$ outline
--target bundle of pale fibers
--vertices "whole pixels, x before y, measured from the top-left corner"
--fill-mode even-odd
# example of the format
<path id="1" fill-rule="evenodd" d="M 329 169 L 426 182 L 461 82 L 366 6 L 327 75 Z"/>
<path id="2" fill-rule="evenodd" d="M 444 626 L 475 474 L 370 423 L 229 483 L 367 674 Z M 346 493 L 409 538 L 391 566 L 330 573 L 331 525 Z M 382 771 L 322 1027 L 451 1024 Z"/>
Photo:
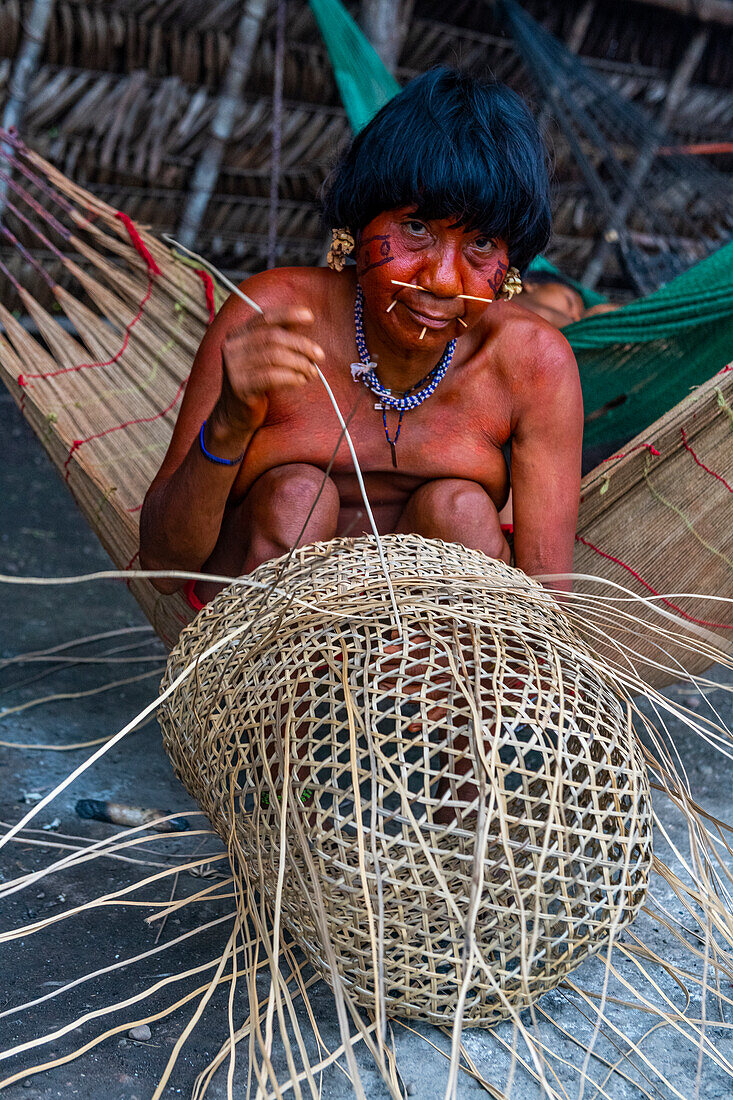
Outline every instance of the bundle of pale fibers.
<path id="1" fill-rule="evenodd" d="M 468 1071 L 495 1097 L 507 1100 L 517 1074 L 533 1076 L 548 1097 L 627 1095 L 686 1097 L 647 1038 L 663 1026 L 680 1052 L 697 1051 L 702 1083 L 733 1076 L 719 1032 L 733 1004 L 727 990 L 733 971 L 729 856 L 725 827 L 696 805 L 663 721 L 669 714 L 730 757 L 732 737 L 712 707 L 706 718 L 647 688 L 642 713 L 628 695 L 641 689 L 632 651 L 613 668 L 578 637 L 578 625 L 591 635 L 611 616 L 634 622 L 634 603 L 607 608 L 586 596 L 555 598 L 521 573 L 456 546 L 391 536 L 379 543 L 368 539 L 307 547 L 233 582 L 181 635 L 160 696 L 0 837 L 0 845 L 28 842 L 28 825 L 40 809 L 157 708 L 176 767 L 226 843 L 229 868 L 212 884 L 173 902 L 163 881 L 178 872 L 175 864 L 134 884 L 0 933 L 11 946 L 92 908 L 102 914 L 119 905 L 150 906 L 149 921 L 186 910 L 191 919 L 205 898 L 230 910 L 205 915 L 170 947 L 193 935 L 208 953 L 201 964 L 181 967 L 141 988 L 127 969 L 123 995 L 2 1051 L 0 1058 L 22 1062 L 0 1087 L 67 1061 L 132 1026 L 164 1019 L 195 1001 L 152 1097 L 162 1097 L 182 1051 L 205 1011 L 226 1037 L 192 1092 L 200 1100 L 221 1066 L 230 1096 L 253 1073 L 260 1096 L 319 1096 L 321 1071 L 343 1059 L 356 1095 L 362 1098 L 365 1047 L 391 1098 L 405 1096 L 393 1029 L 432 1019 L 452 1035 L 445 1097 L 463 1095 L 457 1073 Z M 0 884 L 0 897 L 34 889 L 47 877 L 140 843 L 137 829 Z M 79 984 L 169 949 L 157 944 L 148 951 L 97 970 L 0 1012 L 16 1016 L 53 997 L 58 1006 Z M 310 991 L 323 975 L 334 991 L 334 1020 Z M 29 1066 L 28 1053 L 67 1036 L 67 1049 Z M 658 803 L 669 797 L 680 820 L 673 833 Z M 649 850 L 652 817 L 658 831 L 667 864 Z M 166 898 L 137 897 L 160 879 Z M 86 1026 L 111 1018 L 106 1031 L 88 1038 Z M 178 864 L 182 872 L 213 860 L 209 855 Z M 223 923 L 231 925 L 211 952 L 210 936 Z M 491 1024 L 478 1042 L 462 1029 Z M 673 956 L 659 946 L 660 935 L 677 945 Z M 691 689 L 709 686 L 691 676 Z"/>

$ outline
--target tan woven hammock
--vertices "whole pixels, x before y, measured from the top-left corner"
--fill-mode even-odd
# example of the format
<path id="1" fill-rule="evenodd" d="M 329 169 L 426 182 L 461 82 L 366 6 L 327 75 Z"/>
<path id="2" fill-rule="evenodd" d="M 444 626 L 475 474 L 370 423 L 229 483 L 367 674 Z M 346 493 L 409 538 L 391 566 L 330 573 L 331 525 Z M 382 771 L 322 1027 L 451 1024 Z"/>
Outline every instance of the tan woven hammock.
<path id="1" fill-rule="evenodd" d="M 75 184 L 14 138 L 13 176 L 5 216 L 4 242 L 14 245 L 14 256 L 0 267 L 17 305 L 35 321 L 39 336 L 29 335 L 6 305 L 0 304 L 0 374 L 44 445 L 117 567 L 133 570 L 137 562 L 139 509 L 145 492 L 165 453 L 192 360 L 221 291 L 208 275 L 196 271 L 160 241 Z M 583 480 L 574 570 L 630 589 L 680 617 L 691 631 L 704 630 L 727 650 L 733 633 L 731 609 L 714 597 L 733 597 L 733 370 L 709 381 L 625 448 L 623 455 L 607 461 Z M 192 613 L 181 596 L 163 597 L 145 580 L 130 580 L 130 587 L 161 637 L 171 646 Z M 624 627 L 622 602 L 619 613 L 604 628 L 612 637 L 608 657 L 625 649 L 654 662 L 645 669 L 650 682 L 660 684 L 674 678 L 676 653 L 660 662 L 657 642 L 639 637 L 638 625 Z M 619 592 L 601 581 L 580 579 L 575 588 L 599 597 Z M 679 656 L 691 671 L 706 667 L 708 656 Z M 63 314 L 72 325 L 74 336 L 58 320 Z M 649 620 L 664 622 L 648 608 Z"/>
<path id="2" fill-rule="evenodd" d="M 165 690 L 191 666 L 196 670 L 164 702 L 161 715 L 165 746 L 181 779 L 231 850 L 233 830 L 241 859 L 260 871 L 257 886 L 317 971 L 371 1012 L 381 1003 L 387 1015 L 452 1025 L 462 999 L 465 1025 L 487 1026 L 535 1001 L 628 925 L 644 902 L 651 865 L 651 815 L 647 777 L 629 710 L 547 591 L 518 571 L 457 545 L 392 534 L 382 540 L 400 617 L 396 627 L 374 538 L 321 543 L 255 569 L 249 587 L 229 586 L 182 632 L 160 689 Z M 379 928 L 379 958 L 372 948 Z"/>

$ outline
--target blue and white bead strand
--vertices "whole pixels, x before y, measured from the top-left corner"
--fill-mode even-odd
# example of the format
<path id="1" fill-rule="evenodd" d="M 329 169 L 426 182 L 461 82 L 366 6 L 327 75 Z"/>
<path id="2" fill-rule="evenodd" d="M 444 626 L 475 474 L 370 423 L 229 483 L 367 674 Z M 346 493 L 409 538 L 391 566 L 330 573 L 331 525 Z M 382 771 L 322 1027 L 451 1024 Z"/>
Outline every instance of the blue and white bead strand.
<path id="1" fill-rule="evenodd" d="M 385 435 L 391 449 L 393 467 L 397 466 L 396 445 L 400 432 L 405 411 L 417 408 L 433 394 L 444 377 L 451 363 L 457 343 L 455 338 L 449 341 L 441 358 L 431 372 L 400 397 L 393 396 L 392 392 L 381 384 L 375 372 L 375 365 L 370 357 L 363 330 L 363 294 L 361 286 L 357 286 L 354 317 L 355 321 L 355 340 L 360 360 L 360 364 L 352 364 L 352 376 L 359 379 L 379 400 L 381 406 Z M 399 421 L 394 438 L 390 438 L 386 418 L 387 407 L 399 412 Z M 424 383 L 424 387 L 415 392 Z"/>

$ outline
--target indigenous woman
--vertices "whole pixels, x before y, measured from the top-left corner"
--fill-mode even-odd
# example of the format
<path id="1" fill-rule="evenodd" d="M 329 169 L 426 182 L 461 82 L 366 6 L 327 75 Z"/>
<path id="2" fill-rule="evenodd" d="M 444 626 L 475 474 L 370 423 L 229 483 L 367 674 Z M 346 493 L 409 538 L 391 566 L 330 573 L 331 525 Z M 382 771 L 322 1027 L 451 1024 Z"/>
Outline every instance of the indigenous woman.
<path id="1" fill-rule="evenodd" d="M 348 422 L 379 532 L 411 532 L 464 544 L 508 562 L 512 552 L 499 516 L 513 490 L 513 552 L 515 564 L 533 576 L 571 571 L 581 463 L 582 403 L 577 369 L 568 343 L 551 324 L 510 299 L 521 272 L 547 243 L 550 224 L 546 159 L 536 126 L 522 101 L 506 87 L 439 69 L 417 78 L 383 108 L 350 145 L 324 191 L 323 208 L 334 237 L 329 268 L 280 268 L 249 278 L 241 287 L 264 311 L 261 316 L 233 295 L 220 311 L 198 350 L 169 450 L 145 500 L 141 528 L 141 563 L 145 568 L 239 575 L 299 544 L 370 531 L 350 455 L 317 368 L 324 374 Z M 187 590 L 194 607 L 211 598 L 221 585 L 202 581 Z M 158 581 L 161 591 L 175 591 L 180 581 Z M 353 250 L 354 265 L 343 264 L 347 251 Z"/>

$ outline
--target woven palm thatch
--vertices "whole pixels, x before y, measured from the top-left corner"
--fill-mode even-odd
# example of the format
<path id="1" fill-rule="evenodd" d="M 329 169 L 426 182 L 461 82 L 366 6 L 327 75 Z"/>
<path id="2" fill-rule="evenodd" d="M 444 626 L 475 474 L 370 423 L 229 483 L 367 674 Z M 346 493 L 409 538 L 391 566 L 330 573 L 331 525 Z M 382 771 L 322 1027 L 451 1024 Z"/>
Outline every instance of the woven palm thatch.
<path id="1" fill-rule="evenodd" d="M 382 541 L 400 615 L 398 643 L 387 584 L 373 537 L 317 544 L 255 569 L 250 582 L 268 594 L 260 598 L 235 584 L 224 590 L 182 634 L 169 660 L 162 691 L 194 663 L 196 672 L 166 699 L 160 714 L 165 746 L 181 779 L 226 842 L 235 828 L 243 859 L 260 868 L 260 889 L 273 906 L 282 883 L 282 921 L 316 970 L 370 1010 L 381 997 L 386 1013 L 450 1025 L 461 1002 L 465 1024 L 487 1026 L 534 1001 L 632 921 L 644 901 L 651 864 L 651 817 L 647 777 L 629 712 L 550 594 L 519 571 L 455 544 L 393 534 Z M 373 951 L 372 936 L 379 927 L 380 958 Z M 325 916 L 312 903 L 318 893 Z"/>
<path id="2" fill-rule="evenodd" d="M 143 0 L 56 0 L 36 73 L 29 83 L 24 129 L 29 141 L 61 168 L 111 203 L 160 231 L 174 231 L 179 224 L 195 166 L 210 138 L 212 121 L 226 78 L 242 4 L 225 0 L 209 6 L 198 0 L 153 5 Z M 663 104 L 676 100 L 671 122 L 676 143 L 729 141 L 733 108 L 730 27 L 703 24 L 701 5 L 687 4 L 685 16 L 640 4 L 590 0 L 581 4 L 527 0 L 523 7 L 606 79 L 615 90 L 656 116 Z M 307 0 L 288 0 L 281 162 L 279 171 L 278 260 L 285 264 L 317 263 L 324 249 L 313 197 L 326 173 L 335 148 L 349 133 L 329 61 Z M 224 155 L 220 178 L 199 233 L 198 247 L 222 266 L 242 272 L 259 270 L 266 261 L 272 142 L 275 19 L 272 9 L 263 24 Z M 414 6 L 399 53 L 397 75 L 401 84 L 417 73 L 446 62 L 497 76 L 525 95 L 532 95 L 531 79 L 493 6 L 469 0 L 423 0 Z M 552 257 L 568 272 L 581 275 L 601 228 L 566 141 L 550 120 L 551 139 L 558 178 Z M 18 58 L 30 4 L 24 0 L 0 0 L 0 106 L 8 100 L 12 68 Z M 700 34 L 707 34 L 691 72 L 687 52 Z M 623 147 L 623 156 L 632 164 L 639 150 Z M 614 281 L 627 285 L 622 271 Z M 679 73 L 688 74 L 680 90 Z"/>
<path id="3" fill-rule="evenodd" d="M 137 562 L 139 512 L 144 494 L 166 451 L 194 353 L 223 293 L 207 271 L 191 269 L 168 245 L 74 183 L 14 137 L 13 150 L 6 162 L 15 174 L 9 184 L 4 237 L 13 247 L 13 261 L 0 267 L 13 286 L 16 301 L 0 305 L 0 375 L 32 425 L 117 567 L 133 570 Z M 646 608 L 651 623 L 664 625 L 664 613 L 673 612 L 697 640 L 702 629 L 721 649 L 728 649 L 733 627 L 730 607 L 718 599 L 733 596 L 733 370 L 710 380 L 583 480 L 577 535 L 576 572 L 595 579 L 578 581 L 576 589 L 590 593 L 585 628 L 593 645 L 606 641 L 609 660 L 638 661 L 651 684 L 673 680 L 683 667 L 698 672 L 712 661 L 708 650 L 676 657 L 673 638 L 640 637 L 636 620 L 628 626 L 623 603 L 597 617 L 598 597 L 613 597 L 619 584 L 657 604 L 660 614 Z M 148 581 L 131 579 L 130 587 L 161 637 L 170 646 L 193 614 L 181 596 L 161 596 Z M 35 337 L 12 314 L 14 304 L 30 316 L 39 330 Z M 33 297 L 24 285 L 31 278 L 42 283 L 43 293 Z M 334 447 L 340 428 L 334 416 Z"/>

